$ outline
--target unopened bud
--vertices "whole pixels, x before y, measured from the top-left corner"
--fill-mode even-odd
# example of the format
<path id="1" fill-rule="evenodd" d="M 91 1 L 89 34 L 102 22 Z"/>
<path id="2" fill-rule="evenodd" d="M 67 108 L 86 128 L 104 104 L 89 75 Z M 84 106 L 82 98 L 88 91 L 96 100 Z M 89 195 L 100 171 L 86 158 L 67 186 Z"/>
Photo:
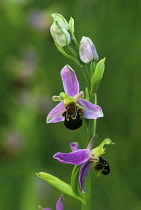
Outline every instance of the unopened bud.
<path id="1" fill-rule="evenodd" d="M 74 35 L 74 19 L 71 17 L 69 21 L 69 26 L 70 28 L 69 29 L 72 35 Z"/>
<path id="2" fill-rule="evenodd" d="M 69 30 L 70 27 L 69 24 L 63 16 L 57 13 L 53 13 L 52 16 L 55 22 L 56 20 L 61 26 L 62 24 L 62 28 L 63 27 L 67 30 Z"/>
<path id="3" fill-rule="evenodd" d="M 64 47 L 70 44 L 71 40 L 70 35 L 66 29 L 66 28 L 62 26 L 59 22 L 55 20 L 52 25 L 50 29 L 51 34 L 56 44 L 61 47 Z"/>
<path id="4" fill-rule="evenodd" d="M 96 61 L 98 60 L 98 56 L 95 45 L 94 44 L 90 38 L 88 37 L 83 36 L 80 42 L 80 46 L 79 51 L 80 59 L 83 61 L 81 62 L 88 63 L 92 61 Z"/>

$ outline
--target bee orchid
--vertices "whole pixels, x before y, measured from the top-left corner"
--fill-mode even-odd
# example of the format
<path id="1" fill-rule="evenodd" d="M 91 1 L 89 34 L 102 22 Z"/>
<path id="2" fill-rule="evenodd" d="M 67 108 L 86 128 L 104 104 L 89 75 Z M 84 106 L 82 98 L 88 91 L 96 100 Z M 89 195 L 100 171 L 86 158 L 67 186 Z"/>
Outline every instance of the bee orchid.
<path id="1" fill-rule="evenodd" d="M 96 119 L 100 117 L 103 117 L 103 113 L 101 107 L 97 105 L 95 105 L 88 101 L 82 98 L 84 97 L 83 91 L 79 92 L 79 83 L 76 75 L 75 72 L 70 66 L 66 65 L 61 71 L 61 76 L 64 89 L 65 92 L 61 92 L 59 96 L 54 96 L 51 98 L 55 101 L 59 101 L 60 103 L 51 110 L 47 117 L 47 123 L 55 123 L 59 122 L 64 121 L 65 126 L 69 129 L 74 130 L 78 128 L 82 125 L 82 118 L 91 119 Z"/>
<path id="2" fill-rule="evenodd" d="M 101 174 L 106 175 L 110 173 L 110 168 L 108 162 L 101 158 L 100 156 L 104 154 L 106 149 L 104 147 L 105 144 L 114 144 L 110 139 L 106 139 L 97 147 L 93 149 L 92 148 L 93 143 L 97 135 L 94 135 L 91 139 L 86 149 L 79 149 L 79 147 L 78 143 L 74 142 L 70 144 L 70 149 L 71 147 L 72 152 L 68 153 L 63 153 L 59 152 L 54 155 L 54 158 L 58 160 L 59 162 L 69 164 L 80 165 L 79 178 L 80 187 L 81 187 L 83 193 L 86 193 L 86 191 L 84 187 L 84 182 L 86 177 L 90 171 L 90 169 L 93 169 L 97 171 L 99 176 Z"/>

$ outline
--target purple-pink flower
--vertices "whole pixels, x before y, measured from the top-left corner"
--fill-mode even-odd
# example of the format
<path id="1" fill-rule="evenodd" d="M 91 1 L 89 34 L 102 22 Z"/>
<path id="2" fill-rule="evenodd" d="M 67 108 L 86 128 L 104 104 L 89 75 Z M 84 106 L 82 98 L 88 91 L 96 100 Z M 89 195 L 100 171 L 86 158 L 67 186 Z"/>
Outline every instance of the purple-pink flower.
<path id="1" fill-rule="evenodd" d="M 92 148 L 93 143 L 97 135 L 96 135 L 92 137 L 86 149 L 79 149 L 79 147 L 78 143 L 74 142 L 70 144 L 70 149 L 71 147 L 72 152 L 68 153 L 63 153 L 59 152 L 54 155 L 54 158 L 58 160 L 59 162 L 68 164 L 81 165 L 79 173 L 79 182 L 83 193 L 87 192 L 86 191 L 84 187 L 84 182 L 86 177 L 90 171 L 91 168 L 97 171 L 99 171 L 99 176 L 101 173 L 105 175 L 109 174 L 110 170 L 109 164 L 103 159 L 100 156 L 105 153 L 105 148 L 103 148 L 105 144 L 112 144 L 112 142 L 110 139 L 106 139 L 97 147 L 93 149 Z"/>
<path id="2" fill-rule="evenodd" d="M 56 123 L 62 121 L 64 121 L 65 126 L 70 129 L 73 130 L 79 128 L 82 124 L 82 117 L 88 119 L 96 119 L 100 117 L 103 117 L 103 113 L 101 107 L 97 105 L 95 105 L 88 101 L 84 99 L 83 100 L 84 95 L 82 91 L 80 93 L 79 90 L 79 83 L 76 75 L 75 72 L 70 66 L 66 65 L 61 71 L 61 76 L 64 89 L 65 93 L 61 92 L 59 96 L 53 96 L 52 100 L 56 101 L 60 101 L 60 103 L 51 110 L 47 117 L 47 123 Z"/>
<path id="3" fill-rule="evenodd" d="M 84 63 L 88 63 L 92 61 L 98 61 L 98 56 L 95 45 L 94 44 L 90 38 L 88 37 L 83 36 L 80 42 L 80 46 L 79 51 L 80 58 Z"/>
<path id="4" fill-rule="evenodd" d="M 56 204 L 56 210 L 64 210 L 64 199 L 63 195 L 61 195 Z M 39 205 L 39 210 L 52 210 L 49 208 L 43 208 L 40 206 Z"/>

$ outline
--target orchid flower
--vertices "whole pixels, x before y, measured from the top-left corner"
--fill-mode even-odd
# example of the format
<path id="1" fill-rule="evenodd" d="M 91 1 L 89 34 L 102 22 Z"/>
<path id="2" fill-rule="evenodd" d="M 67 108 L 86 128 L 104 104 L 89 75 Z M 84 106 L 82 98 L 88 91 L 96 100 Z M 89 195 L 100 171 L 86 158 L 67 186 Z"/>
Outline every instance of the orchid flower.
<path id="1" fill-rule="evenodd" d="M 86 149 L 79 149 L 79 147 L 78 143 L 74 142 L 70 144 L 70 149 L 71 147 L 72 152 L 68 153 L 63 153 L 59 152 L 54 155 L 54 158 L 58 160 L 59 162 L 68 164 L 81 165 L 79 173 L 79 182 L 83 193 L 86 193 L 86 191 L 84 187 L 84 182 L 86 177 L 90 171 L 91 168 L 97 171 L 99 171 L 98 175 L 102 174 L 106 175 L 110 173 L 110 168 L 108 162 L 101 158 L 100 156 L 105 153 L 106 148 L 103 148 L 105 144 L 113 144 L 113 143 L 110 139 L 106 139 L 97 147 L 93 149 L 92 148 L 92 147 L 94 140 L 97 136 L 98 135 L 94 135 L 91 139 Z"/>
<path id="2" fill-rule="evenodd" d="M 64 210 L 64 199 L 63 195 L 61 195 L 56 204 L 56 210 Z M 39 205 L 39 210 L 52 210 L 49 208 L 43 208 L 40 206 Z"/>
<path id="3" fill-rule="evenodd" d="M 56 123 L 62 121 L 64 121 L 65 126 L 70 129 L 73 130 L 79 128 L 82 124 L 82 117 L 88 119 L 96 119 L 100 117 L 103 117 L 103 113 L 101 107 L 97 105 L 95 105 L 88 101 L 84 99 L 82 99 L 84 96 L 83 91 L 79 92 L 79 83 L 77 78 L 75 72 L 70 66 L 66 65 L 61 71 L 61 76 L 64 89 L 65 93 L 61 92 L 59 96 L 53 96 L 52 100 L 56 101 L 60 101 L 60 103 L 51 110 L 47 117 L 47 123 Z"/>

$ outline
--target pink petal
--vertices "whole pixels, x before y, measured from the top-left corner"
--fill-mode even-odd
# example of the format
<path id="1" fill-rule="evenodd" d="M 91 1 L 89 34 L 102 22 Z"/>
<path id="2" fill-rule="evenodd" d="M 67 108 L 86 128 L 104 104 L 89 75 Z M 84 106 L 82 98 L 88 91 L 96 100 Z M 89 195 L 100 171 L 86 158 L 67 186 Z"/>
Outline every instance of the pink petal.
<path id="1" fill-rule="evenodd" d="M 79 180 L 80 186 L 82 190 L 83 193 L 86 193 L 86 191 L 84 187 L 84 182 L 86 177 L 90 171 L 92 162 L 88 160 L 88 161 L 83 164 L 80 169 L 79 176 Z"/>
<path id="2" fill-rule="evenodd" d="M 100 117 L 104 117 L 103 116 L 102 108 L 100 106 L 92 104 L 92 103 L 84 99 L 80 99 L 78 102 L 79 105 L 83 107 L 84 111 L 83 117 L 87 119 L 96 119 Z"/>
<path id="3" fill-rule="evenodd" d="M 66 94 L 68 94 L 68 95 L 73 97 L 77 94 L 79 93 L 79 83 L 77 78 L 75 72 L 70 66 L 66 65 L 61 71 L 61 76 L 63 84 L 64 89 Z"/>
<path id="4" fill-rule="evenodd" d="M 70 142 L 70 147 L 73 152 L 78 150 L 79 148 L 79 147 L 78 143 L 74 142 L 72 142 L 71 144 Z"/>
<path id="5" fill-rule="evenodd" d="M 89 150 L 85 149 L 80 149 L 78 150 L 73 152 L 67 153 L 63 153 L 59 152 L 54 155 L 53 157 L 59 161 L 59 162 L 69 164 L 80 165 L 85 162 L 89 159 Z"/>
<path id="6" fill-rule="evenodd" d="M 94 60 L 98 61 L 96 60 L 98 60 L 98 56 L 95 45 L 94 44 L 90 38 L 88 37 L 83 36 L 80 42 L 80 46 L 79 51 L 80 58 L 84 63 L 88 63 Z"/>
<path id="7" fill-rule="evenodd" d="M 56 206 L 56 210 L 64 210 L 64 199 L 63 195 L 61 195 L 57 202 Z"/>
<path id="8" fill-rule="evenodd" d="M 65 111 L 64 102 L 61 102 L 51 110 L 47 117 L 47 118 L 46 122 L 49 123 L 54 123 L 62 121 L 64 121 L 64 119 L 66 118 L 62 117 L 62 113 Z"/>

